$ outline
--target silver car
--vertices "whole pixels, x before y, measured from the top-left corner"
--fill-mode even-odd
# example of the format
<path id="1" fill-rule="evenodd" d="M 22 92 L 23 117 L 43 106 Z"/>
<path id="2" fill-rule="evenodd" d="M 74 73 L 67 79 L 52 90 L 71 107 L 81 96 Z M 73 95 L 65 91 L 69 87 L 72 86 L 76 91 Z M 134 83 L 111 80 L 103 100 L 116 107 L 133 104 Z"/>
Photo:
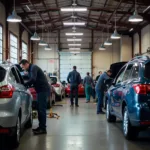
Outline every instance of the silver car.
<path id="1" fill-rule="evenodd" d="M 16 66 L 9 63 L 4 63 L 6 64 L 0 64 L 0 134 L 5 134 L 9 135 L 10 140 L 13 145 L 13 147 L 17 147 L 18 146 L 20 141 L 21 129 L 24 125 L 29 128 L 30 127 L 32 127 L 32 97 L 30 93 L 26 88 L 24 85 L 24 82 Z"/>

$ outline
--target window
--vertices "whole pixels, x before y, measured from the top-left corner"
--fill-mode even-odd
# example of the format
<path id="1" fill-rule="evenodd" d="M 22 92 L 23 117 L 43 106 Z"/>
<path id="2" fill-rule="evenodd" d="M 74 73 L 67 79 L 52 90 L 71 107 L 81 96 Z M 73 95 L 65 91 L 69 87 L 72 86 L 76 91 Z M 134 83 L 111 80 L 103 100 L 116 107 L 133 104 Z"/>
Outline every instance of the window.
<path id="1" fill-rule="evenodd" d="M 20 80 L 14 67 L 11 69 L 11 71 L 14 77 L 16 82 L 19 83 L 20 83 Z"/>
<path id="2" fill-rule="evenodd" d="M 139 66 L 134 66 L 132 71 L 131 78 L 131 79 L 135 79 L 139 77 Z"/>
<path id="3" fill-rule="evenodd" d="M 17 37 L 10 33 L 10 61 L 15 64 L 18 62 L 18 41 Z"/>
<path id="4" fill-rule="evenodd" d="M 122 70 L 120 71 L 118 76 L 116 80 L 116 84 L 117 84 L 121 82 L 122 82 L 122 80 L 124 73 L 126 67 L 122 68 L 124 69 L 120 69 Z"/>
<path id="5" fill-rule="evenodd" d="M 133 64 L 129 64 L 125 72 L 123 77 L 123 81 L 125 81 L 129 79 L 130 75 L 132 70 Z"/>
<path id="6" fill-rule="evenodd" d="M 23 42 L 22 43 L 22 59 L 28 59 L 28 51 L 27 44 Z"/>
<path id="7" fill-rule="evenodd" d="M 0 63 L 2 63 L 3 53 L 3 43 L 2 38 L 3 40 L 2 35 L 3 35 L 2 30 L 2 26 L 0 26 Z"/>

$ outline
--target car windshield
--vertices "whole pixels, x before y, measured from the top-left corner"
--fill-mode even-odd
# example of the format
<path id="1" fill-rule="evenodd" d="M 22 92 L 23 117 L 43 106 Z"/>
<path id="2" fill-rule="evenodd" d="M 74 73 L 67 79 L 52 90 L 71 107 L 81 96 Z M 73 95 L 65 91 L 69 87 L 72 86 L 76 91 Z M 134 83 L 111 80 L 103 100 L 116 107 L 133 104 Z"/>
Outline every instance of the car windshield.
<path id="1" fill-rule="evenodd" d="M 144 76 L 149 79 L 150 79 L 150 62 L 145 65 L 145 69 Z"/>
<path id="2" fill-rule="evenodd" d="M 5 78 L 6 74 L 6 70 L 2 67 L 0 67 L 0 82 L 2 82 Z"/>

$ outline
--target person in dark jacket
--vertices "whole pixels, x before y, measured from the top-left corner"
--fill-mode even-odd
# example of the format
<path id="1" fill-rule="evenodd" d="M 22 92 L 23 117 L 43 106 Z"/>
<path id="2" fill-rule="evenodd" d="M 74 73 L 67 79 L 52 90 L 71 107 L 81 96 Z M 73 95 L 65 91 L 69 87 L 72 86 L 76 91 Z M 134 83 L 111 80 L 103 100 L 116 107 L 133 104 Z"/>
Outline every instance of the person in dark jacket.
<path id="1" fill-rule="evenodd" d="M 85 89 L 86 99 L 86 103 L 89 103 L 90 102 L 90 98 L 92 94 L 92 89 L 94 85 L 92 77 L 91 77 L 89 72 L 87 72 L 87 76 L 85 77 L 83 82 Z"/>
<path id="2" fill-rule="evenodd" d="M 37 65 L 31 64 L 26 60 L 24 59 L 20 61 L 20 65 L 23 70 L 28 71 L 29 77 L 30 78 L 28 82 L 25 83 L 25 86 L 31 87 L 29 86 L 33 85 L 36 91 L 37 95 L 37 109 L 38 113 L 39 127 L 35 129 L 33 129 L 34 134 L 45 134 L 47 133 L 46 128 L 46 116 L 47 100 L 49 96 L 50 91 L 50 87 L 47 80 L 45 75 L 41 68 L 40 69 Z"/>
<path id="3" fill-rule="evenodd" d="M 95 88 L 98 99 L 97 110 L 97 114 L 103 114 L 104 112 L 102 110 L 103 104 L 103 100 L 105 89 L 105 81 L 109 79 L 112 73 L 111 69 L 110 71 L 109 69 L 108 71 L 103 73 L 99 78 Z"/>
<path id="4" fill-rule="evenodd" d="M 75 95 L 75 103 L 76 107 L 79 107 L 78 102 L 78 87 L 81 82 L 81 78 L 80 74 L 76 71 L 77 67 L 75 65 L 73 68 L 73 71 L 69 73 L 68 77 L 67 78 L 68 83 L 70 83 L 70 97 L 71 107 L 73 107 L 74 103 L 73 99 L 74 97 L 74 93 Z"/>

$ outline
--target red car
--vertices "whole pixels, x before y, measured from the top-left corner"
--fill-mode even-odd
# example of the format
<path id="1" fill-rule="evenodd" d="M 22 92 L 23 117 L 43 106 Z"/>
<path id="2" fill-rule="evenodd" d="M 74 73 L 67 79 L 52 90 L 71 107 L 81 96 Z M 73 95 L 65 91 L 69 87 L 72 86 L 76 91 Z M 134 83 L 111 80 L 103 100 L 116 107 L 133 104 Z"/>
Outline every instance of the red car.
<path id="1" fill-rule="evenodd" d="M 78 95 L 80 96 L 84 96 L 85 94 L 85 90 L 83 85 L 82 82 L 79 86 L 78 91 Z M 70 84 L 67 84 L 65 89 L 66 95 L 67 96 L 71 95 L 70 94 Z"/>

